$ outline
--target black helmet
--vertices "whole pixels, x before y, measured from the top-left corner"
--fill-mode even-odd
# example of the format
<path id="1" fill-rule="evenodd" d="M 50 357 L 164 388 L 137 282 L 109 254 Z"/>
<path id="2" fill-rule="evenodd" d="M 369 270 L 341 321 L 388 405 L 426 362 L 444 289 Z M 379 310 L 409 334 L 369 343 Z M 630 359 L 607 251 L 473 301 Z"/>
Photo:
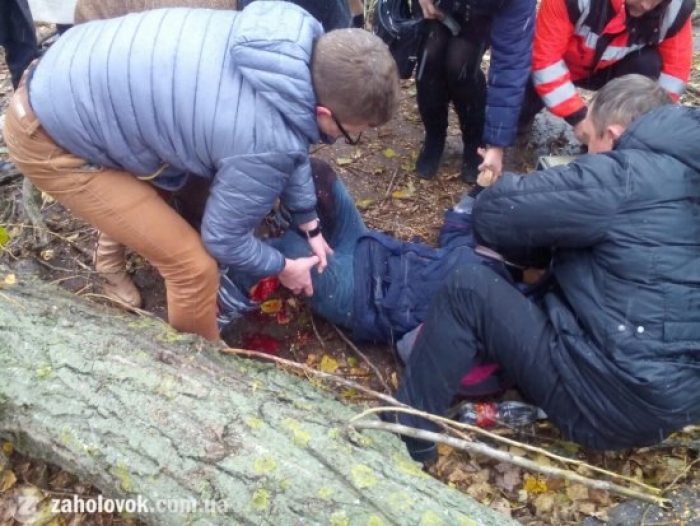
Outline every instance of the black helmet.
<path id="1" fill-rule="evenodd" d="M 417 56 L 422 40 L 424 29 L 424 20 L 419 12 L 419 17 L 414 17 L 408 0 L 377 0 L 375 7 L 372 26 L 374 34 L 380 37 L 388 46 L 397 64 L 400 77 L 406 79 L 411 77 L 417 61 Z"/>

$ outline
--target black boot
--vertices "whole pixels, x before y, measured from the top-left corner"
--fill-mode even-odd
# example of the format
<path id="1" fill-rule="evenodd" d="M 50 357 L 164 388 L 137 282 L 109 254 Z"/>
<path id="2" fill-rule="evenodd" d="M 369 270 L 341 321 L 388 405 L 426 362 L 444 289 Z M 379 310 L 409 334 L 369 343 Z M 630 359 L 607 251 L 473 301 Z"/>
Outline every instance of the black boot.
<path id="1" fill-rule="evenodd" d="M 461 177 L 462 181 L 468 184 L 475 184 L 479 173 L 478 167 L 483 161 L 482 157 L 477 152 L 478 144 L 471 142 L 465 142 L 462 156 Z"/>
<path id="2" fill-rule="evenodd" d="M 478 167 L 483 161 L 477 150 L 481 144 L 485 123 L 486 89 L 486 80 L 482 70 L 477 70 L 468 88 L 462 91 L 469 93 L 469 99 L 453 97 L 453 102 L 460 124 L 460 130 L 462 134 L 463 150 L 461 172 L 461 178 L 465 183 L 474 184 L 478 176 Z"/>
<path id="3" fill-rule="evenodd" d="M 428 179 L 433 178 L 437 173 L 442 155 L 445 146 L 446 134 L 439 135 L 435 134 L 427 134 L 423 145 L 416 161 L 416 175 L 421 178 Z"/>

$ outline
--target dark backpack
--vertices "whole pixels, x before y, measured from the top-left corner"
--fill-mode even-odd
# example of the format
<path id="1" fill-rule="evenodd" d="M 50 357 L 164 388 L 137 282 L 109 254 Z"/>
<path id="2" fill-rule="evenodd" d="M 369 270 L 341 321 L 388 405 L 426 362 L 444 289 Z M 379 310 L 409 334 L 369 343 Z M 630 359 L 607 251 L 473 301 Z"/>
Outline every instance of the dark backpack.
<path id="1" fill-rule="evenodd" d="M 424 33 L 424 20 L 413 16 L 408 0 L 378 0 L 374 11 L 372 23 L 373 33 L 380 37 L 387 45 L 397 65 L 400 78 L 407 79 L 411 77 L 417 63 Z"/>

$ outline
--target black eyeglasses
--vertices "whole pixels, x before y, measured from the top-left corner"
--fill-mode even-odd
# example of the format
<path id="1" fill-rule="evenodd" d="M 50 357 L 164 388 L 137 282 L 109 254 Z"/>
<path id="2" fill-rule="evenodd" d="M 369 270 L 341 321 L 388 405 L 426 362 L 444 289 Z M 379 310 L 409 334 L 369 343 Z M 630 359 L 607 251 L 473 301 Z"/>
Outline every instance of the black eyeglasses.
<path id="1" fill-rule="evenodd" d="M 345 139 L 346 144 L 351 145 L 355 145 L 359 144 L 362 136 L 362 132 L 360 132 L 356 139 L 353 139 L 347 131 L 333 113 L 331 111 L 331 115 L 336 125 L 341 132 Z"/>

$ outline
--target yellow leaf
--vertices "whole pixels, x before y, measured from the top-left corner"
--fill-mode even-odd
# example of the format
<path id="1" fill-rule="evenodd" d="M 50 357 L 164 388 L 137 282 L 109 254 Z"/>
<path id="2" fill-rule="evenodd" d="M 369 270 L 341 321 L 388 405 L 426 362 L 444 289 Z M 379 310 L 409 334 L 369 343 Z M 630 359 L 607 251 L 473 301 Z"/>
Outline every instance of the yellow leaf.
<path id="1" fill-rule="evenodd" d="M 13 273 L 9 274 L 8 274 L 4 277 L 3 284 L 6 285 L 12 285 L 16 284 L 17 280 L 16 279 L 16 275 Z"/>
<path id="2" fill-rule="evenodd" d="M 336 161 L 335 161 L 338 166 L 345 166 L 353 163 L 354 161 L 353 159 L 347 158 L 337 158 Z"/>
<path id="3" fill-rule="evenodd" d="M 5 492 L 14 486 L 16 482 L 16 477 L 13 471 L 8 470 L 3 472 L 0 476 L 0 494 Z"/>
<path id="4" fill-rule="evenodd" d="M 14 448 L 13 444 L 9 442 L 3 442 L 1 448 L 3 453 L 7 456 L 9 456 L 13 454 Z"/>
<path id="5" fill-rule="evenodd" d="M 328 355 L 324 355 L 321 360 L 319 368 L 322 372 L 330 373 L 334 373 L 338 368 L 338 362 L 334 359 Z"/>
<path id="6" fill-rule="evenodd" d="M 348 366 L 352 368 L 357 368 L 359 364 L 357 358 L 353 356 L 349 356 L 347 359 Z"/>
<path id="7" fill-rule="evenodd" d="M 392 192 L 391 196 L 395 199 L 406 199 L 412 197 L 413 193 L 406 189 L 402 190 L 397 190 Z"/>
<path id="8" fill-rule="evenodd" d="M 356 202 L 356 206 L 360 209 L 366 209 L 373 205 L 376 201 L 372 199 L 365 199 Z"/>
<path id="9" fill-rule="evenodd" d="M 387 158 L 390 159 L 396 156 L 396 152 L 392 149 L 390 148 L 388 148 L 383 151 L 383 155 Z"/>
<path id="10" fill-rule="evenodd" d="M 273 300 L 268 300 L 262 303 L 260 306 L 261 311 L 266 314 L 274 314 L 279 312 L 282 308 L 283 303 L 281 299 L 271 299 Z"/>
<path id="11" fill-rule="evenodd" d="M 10 239 L 10 236 L 7 232 L 4 227 L 0 226 L 0 247 L 5 245 Z"/>
<path id="12" fill-rule="evenodd" d="M 41 257 L 44 261 L 48 261 L 54 258 L 55 254 L 53 249 L 46 249 L 41 251 L 40 255 Z"/>
<path id="13" fill-rule="evenodd" d="M 546 482 L 543 479 L 529 475 L 526 475 L 523 487 L 528 493 L 535 494 L 545 493 L 548 489 Z"/>

